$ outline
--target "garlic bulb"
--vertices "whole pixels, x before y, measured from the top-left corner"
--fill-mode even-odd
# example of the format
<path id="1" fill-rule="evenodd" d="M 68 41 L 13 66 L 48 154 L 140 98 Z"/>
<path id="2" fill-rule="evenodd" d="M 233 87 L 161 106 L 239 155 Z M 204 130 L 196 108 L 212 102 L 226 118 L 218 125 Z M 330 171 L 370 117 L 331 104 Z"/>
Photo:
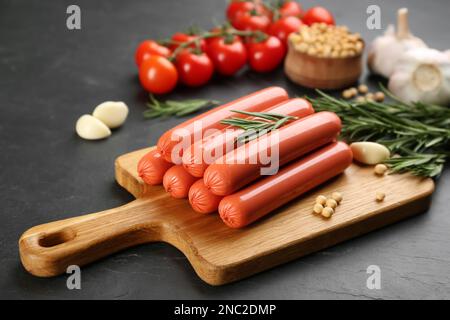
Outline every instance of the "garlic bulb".
<path id="1" fill-rule="evenodd" d="M 450 105 L 450 55 L 433 49 L 425 48 L 419 48 L 410 50 L 403 55 L 395 69 L 388 83 L 389 90 L 401 99 L 408 102 L 414 102 L 418 101 L 429 104 Z"/>
<path id="2" fill-rule="evenodd" d="M 79 136 L 84 139 L 91 140 L 96 140 L 105 138 L 111 136 L 111 131 L 103 122 L 96 118 L 91 115 L 85 114 L 78 119 L 76 123 L 76 131 Z"/>
<path id="3" fill-rule="evenodd" d="M 118 101 L 117 102 L 113 101 L 107 101 L 98 105 L 94 110 L 92 115 L 96 118 L 100 120 L 105 124 L 111 129 L 119 127 L 124 123 L 127 117 L 129 111 L 127 106 L 124 102 Z"/>
<path id="4" fill-rule="evenodd" d="M 379 74 L 387 78 L 391 76 L 398 61 L 404 52 L 410 49 L 422 47 L 428 47 L 421 39 L 414 36 L 409 32 L 408 17 L 408 9 L 403 8 L 398 10 L 397 23 L 397 31 L 391 24 L 387 29 L 384 35 L 376 38 L 372 43 L 369 49 L 368 60 L 368 65 L 372 72 Z"/>

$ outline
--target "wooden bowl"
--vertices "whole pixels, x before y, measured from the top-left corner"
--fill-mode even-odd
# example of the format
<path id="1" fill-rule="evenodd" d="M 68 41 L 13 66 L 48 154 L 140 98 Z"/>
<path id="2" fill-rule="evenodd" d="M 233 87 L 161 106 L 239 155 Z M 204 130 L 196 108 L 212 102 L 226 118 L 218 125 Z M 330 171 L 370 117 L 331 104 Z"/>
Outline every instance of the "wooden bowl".
<path id="1" fill-rule="evenodd" d="M 340 89 L 347 88 L 358 81 L 363 69 L 362 58 L 362 53 L 358 55 L 346 58 L 325 58 L 313 56 L 301 52 L 295 49 L 294 45 L 289 40 L 288 49 L 288 53 L 285 62 L 284 69 L 287 76 L 293 82 L 305 87 L 323 89 Z"/>

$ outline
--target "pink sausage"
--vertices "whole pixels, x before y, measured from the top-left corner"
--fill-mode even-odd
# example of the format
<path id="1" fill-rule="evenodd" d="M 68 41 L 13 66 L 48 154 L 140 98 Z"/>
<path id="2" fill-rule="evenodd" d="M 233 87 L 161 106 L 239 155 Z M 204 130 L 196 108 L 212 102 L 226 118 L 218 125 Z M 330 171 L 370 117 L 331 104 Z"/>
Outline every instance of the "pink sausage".
<path id="1" fill-rule="evenodd" d="M 261 168 L 273 168 L 272 172 L 275 173 L 277 168 L 293 160 L 297 159 L 301 156 L 335 140 L 341 129 L 341 122 L 339 118 L 336 114 L 329 112 L 320 112 L 295 121 L 282 127 L 275 132 L 270 133 L 239 147 L 218 159 L 205 170 L 204 177 L 205 184 L 214 194 L 225 196 L 234 192 L 260 177 L 261 173 Z M 272 159 L 271 163 L 265 164 L 263 163 Z M 271 154 L 278 151 L 278 155 L 274 153 L 275 154 Z"/>
<path id="2" fill-rule="evenodd" d="M 221 156 L 227 153 L 235 148 L 235 140 L 244 130 L 239 128 L 227 127 L 218 134 L 209 136 L 200 141 L 194 143 L 184 152 L 182 160 L 184 168 L 192 175 L 196 177 L 203 177 L 204 172 L 208 166 L 210 164 Z M 279 103 L 262 111 L 266 113 L 274 113 L 289 116 L 293 116 L 301 118 L 314 113 L 314 109 L 306 99 L 296 98 Z"/>
<path id="3" fill-rule="evenodd" d="M 158 141 L 157 145 L 158 149 L 166 160 L 166 161 L 178 164 L 181 163 L 181 158 L 184 150 L 184 146 L 180 146 L 174 150 L 176 146 L 184 141 L 189 142 L 186 148 L 196 141 L 202 139 L 205 132 L 209 129 L 216 129 L 221 130 L 227 126 L 219 123 L 221 120 L 236 115 L 230 110 L 237 110 L 254 112 L 261 111 L 288 99 L 288 94 L 283 88 L 277 87 L 270 87 L 238 99 L 204 113 L 185 122 L 164 133 Z M 201 128 L 198 126 L 201 122 Z"/>
<path id="4" fill-rule="evenodd" d="M 261 218 L 277 208 L 337 175 L 343 172 L 352 162 L 352 153 L 350 148 L 343 142 L 335 142 L 307 156 L 288 165 L 280 170 L 276 175 L 267 177 L 260 180 L 252 185 L 241 190 L 234 194 L 224 197 L 220 203 L 219 208 L 219 212 L 220 216 L 226 225 L 233 228 L 241 228 Z"/>

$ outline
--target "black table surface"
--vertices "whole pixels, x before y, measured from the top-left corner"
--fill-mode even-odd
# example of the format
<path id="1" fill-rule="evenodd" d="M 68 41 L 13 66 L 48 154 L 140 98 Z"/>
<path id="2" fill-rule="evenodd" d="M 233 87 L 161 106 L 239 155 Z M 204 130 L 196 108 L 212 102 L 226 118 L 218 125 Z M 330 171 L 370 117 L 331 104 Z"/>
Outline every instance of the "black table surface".
<path id="1" fill-rule="evenodd" d="M 162 299 L 166 298 L 185 299 L 311 299 L 320 298 L 339 299 L 450 298 L 450 214 L 448 207 L 450 188 L 449 169 L 438 180 L 431 209 L 426 213 L 232 284 L 219 287 L 209 286 L 198 278 L 182 253 L 168 244 L 156 243 L 134 247 L 82 268 L 82 290 L 68 290 L 66 286 L 67 275 L 47 279 L 37 278 L 27 273 L 20 264 L 17 242 L 22 232 L 35 225 L 119 206 L 132 200 L 131 196 L 114 182 L 113 160 L 119 155 L 154 144 L 163 132 L 186 119 L 143 120 L 142 113 L 145 108 L 146 94 L 138 83 L 133 57 L 137 43 L 146 38 L 162 39 L 193 24 L 206 28 L 223 19 L 226 2 L 222 0 L 106 1 L 60 1 L 0 0 L 0 205 L 0 298 L 38 299 Z M 383 29 L 395 19 L 395 10 L 406 5 L 410 9 L 412 30 L 432 47 L 445 50 L 450 42 L 450 2 L 445 0 L 423 1 L 340 0 L 336 1 L 303 1 L 304 8 L 321 3 L 334 12 L 337 22 L 361 33 L 368 43 L 382 31 L 366 28 L 366 10 L 369 4 L 380 4 Z M 281 85 L 293 95 L 306 93 L 304 89 L 289 82 L 281 69 L 264 75 L 244 71 L 234 78 L 217 78 L 211 84 L 199 89 L 179 88 L 168 97 L 177 99 L 200 97 L 227 101 L 268 86 Z M 74 130 L 75 122 L 80 115 L 91 112 L 94 106 L 105 100 L 124 100 L 130 108 L 130 115 L 125 125 L 105 141 L 91 142 L 78 138 Z M 81 7 L 81 30 L 66 29 L 66 7 L 74 2 Z M 381 290 L 369 290 L 366 285 L 367 267 L 375 264 L 381 268 Z M 379 79 L 369 77 L 366 71 L 361 81 L 374 86 Z"/>

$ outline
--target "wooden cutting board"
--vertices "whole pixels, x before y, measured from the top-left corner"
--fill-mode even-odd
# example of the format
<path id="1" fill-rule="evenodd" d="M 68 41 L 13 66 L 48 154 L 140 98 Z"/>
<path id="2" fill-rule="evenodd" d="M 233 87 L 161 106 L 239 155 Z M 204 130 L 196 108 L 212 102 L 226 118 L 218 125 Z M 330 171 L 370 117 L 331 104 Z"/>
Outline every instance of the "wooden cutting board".
<path id="1" fill-rule="evenodd" d="M 200 278 L 212 285 L 220 285 L 241 279 L 286 262 L 425 211 L 430 205 L 434 182 L 430 179 L 422 179 L 408 175 L 389 175 L 381 178 L 373 174 L 373 167 L 362 167 L 354 164 L 342 175 L 291 202 L 260 221 L 240 230 L 232 229 L 223 224 L 218 214 L 201 215 L 191 209 L 187 200 L 173 199 L 164 191 L 162 186 L 148 186 L 137 176 L 136 167 L 139 160 L 151 147 L 120 156 L 115 163 L 117 182 L 135 196 L 136 200 L 117 208 L 36 226 L 25 232 L 19 242 L 20 254 L 23 265 L 32 274 L 43 277 L 55 276 L 64 273 L 69 265 L 85 265 L 120 250 L 142 243 L 161 241 L 169 243 L 184 253 Z M 327 220 L 311 213 L 315 198 L 320 194 L 329 195 L 334 191 L 340 191 L 345 197 L 333 217 Z M 376 191 L 383 191 L 387 195 L 383 202 L 375 202 Z"/>

